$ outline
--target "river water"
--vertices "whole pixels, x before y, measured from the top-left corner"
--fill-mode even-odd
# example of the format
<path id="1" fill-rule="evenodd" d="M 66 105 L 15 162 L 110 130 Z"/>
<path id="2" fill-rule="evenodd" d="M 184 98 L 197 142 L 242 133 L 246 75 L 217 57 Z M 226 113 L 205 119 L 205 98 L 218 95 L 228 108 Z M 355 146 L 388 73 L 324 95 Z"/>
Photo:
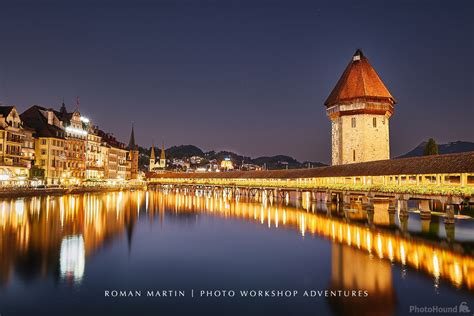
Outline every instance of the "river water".
<path id="1" fill-rule="evenodd" d="M 267 199 L 247 200 L 211 195 L 201 192 L 189 195 L 155 191 L 124 191 L 95 194 L 52 196 L 0 200 L 0 312 L 1 316 L 20 315 L 334 315 L 403 315 L 429 308 L 474 312 L 474 221 L 463 211 L 458 211 L 455 225 L 445 226 L 441 215 L 434 214 L 428 219 L 421 219 L 414 204 L 407 220 L 387 211 L 388 205 L 382 201 L 375 203 L 374 212 L 368 214 L 358 202 L 346 207 L 314 203 L 304 196 L 302 202 L 290 200 L 278 202 Z"/>

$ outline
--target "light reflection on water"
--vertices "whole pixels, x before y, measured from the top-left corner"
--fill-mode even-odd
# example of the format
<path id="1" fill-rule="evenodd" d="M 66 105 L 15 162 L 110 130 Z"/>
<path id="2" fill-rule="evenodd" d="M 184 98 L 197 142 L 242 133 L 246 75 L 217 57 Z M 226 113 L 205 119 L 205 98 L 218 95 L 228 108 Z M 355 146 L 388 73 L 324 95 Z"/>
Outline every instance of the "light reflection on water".
<path id="1" fill-rule="evenodd" d="M 408 268 L 432 278 L 433 286 L 438 287 L 440 280 L 444 280 L 460 290 L 470 292 L 474 291 L 474 261 L 471 250 L 473 240 L 453 241 L 447 242 L 441 234 L 430 235 L 410 234 L 396 214 L 388 214 L 388 204 L 383 201 L 375 204 L 373 216 L 368 216 L 359 204 L 352 204 L 349 211 L 335 205 L 315 204 L 305 197 L 298 207 L 273 202 L 263 196 L 256 202 L 202 194 L 181 195 L 154 191 L 126 192 L 54 196 L 6 200 L 0 202 L 0 232 L 1 236 L 0 287 L 8 289 L 14 274 L 28 273 L 28 278 L 36 276 L 42 278 L 53 277 L 78 286 L 88 277 L 88 259 L 106 244 L 111 243 L 125 235 L 130 248 L 134 229 L 141 217 L 153 224 L 156 219 L 162 224 L 166 214 L 207 216 L 230 220 L 252 222 L 273 230 L 293 230 L 305 238 L 321 238 L 331 241 L 331 289 L 365 289 L 378 294 L 373 302 L 352 300 L 348 298 L 330 299 L 331 306 L 336 312 L 345 313 L 355 305 L 362 315 L 365 307 L 393 310 L 397 299 L 392 280 L 392 264 L 399 265 L 404 272 Z M 410 221 L 422 227 L 427 223 L 410 214 Z M 424 232 L 430 232 L 430 222 Z M 373 257 L 382 259 L 374 262 Z M 381 298 L 385 303 L 377 303 Z"/>

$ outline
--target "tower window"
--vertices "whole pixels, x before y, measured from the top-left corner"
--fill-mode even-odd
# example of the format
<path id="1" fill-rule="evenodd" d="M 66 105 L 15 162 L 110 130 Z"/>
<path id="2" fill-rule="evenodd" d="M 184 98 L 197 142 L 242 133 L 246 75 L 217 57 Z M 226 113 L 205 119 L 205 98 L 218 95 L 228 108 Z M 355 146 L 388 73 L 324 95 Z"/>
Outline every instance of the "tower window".
<path id="1" fill-rule="evenodd" d="M 356 154 L 354 149 L 353 151 L 353 160 L 355 163 L 356 159 Z"/>
<path id="2" fill-rule="evenodd" d="M 373 119 L 373 127 L 376 128 L 377 126 L 377 119 L 375 116 Z"/>
<path id="3" fill-rule="evenodd" d="M 352 128 L 355 128 L 356 126 L 356 119 L 354 116 L 351 120 L 351 124 Z"/>

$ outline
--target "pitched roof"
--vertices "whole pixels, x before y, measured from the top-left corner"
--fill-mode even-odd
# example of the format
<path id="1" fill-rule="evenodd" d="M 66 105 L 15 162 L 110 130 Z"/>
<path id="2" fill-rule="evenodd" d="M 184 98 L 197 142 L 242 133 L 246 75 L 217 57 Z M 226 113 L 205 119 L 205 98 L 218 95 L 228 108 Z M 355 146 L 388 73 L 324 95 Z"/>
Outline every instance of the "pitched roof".
<path id="1" fill-rule="evenodd" d="M 8 116 L 14 107 L 12 106 L 0 106 L 0 114 L 5 117 Z"/>
<path id="2" fill-rule="evenodd" d="M 373 99 L 385 99 L 393 104 L 397 102 L 396 101 L 384 84 L 361 50 L 357 50 L 334 88 L 327 99 L 324 104 L 328 107 L 341 102 L 345 102 L 360 98 Z"/>
<path id="3" fill-rule="evenodd" d="M 148 174 L 148 177 L 155 178 L 278 178 L 282 179 L 301 178 L 334 177 L 398 175 L 434 174 L 439 173 L 474 173 L 474 151 L 470 152 L 406 158 L 376 161 L 324 167 L 309 169 L 274 170 L 262 171 L 244 171 L 193 173 L 176 173 L 170 172 L 158 174 Z"/>
<path id="4" fill-rule="evenodd" d="M 20 117 L 25 127 L 35 130 L 36 137 L 43 137 L 64 138 L 64 130 L 54 125 L 48 124 L 47 118 L 40 112 L 48 109 L 35 105 L 34 105 L 21 114 Z"/>
<path id="5" fill-rule="evenodd" d="M 101 137 L 103 141 L 107 143 L 108 145 L 112 147 L 121 149 L 125 149 L 125 144 L 120 142 L 116 139 L 116 137 L 109 133 L 107 133 L 100 129 L 97 129 L 97 135 Z"/>

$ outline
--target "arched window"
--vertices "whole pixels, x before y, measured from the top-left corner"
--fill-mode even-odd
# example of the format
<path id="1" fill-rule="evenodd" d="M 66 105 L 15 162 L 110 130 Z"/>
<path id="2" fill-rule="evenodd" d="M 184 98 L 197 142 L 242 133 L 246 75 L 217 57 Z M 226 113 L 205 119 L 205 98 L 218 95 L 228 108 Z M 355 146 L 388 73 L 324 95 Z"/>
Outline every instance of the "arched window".
<path id="1" fill-rule="evenodd" d="M 356 159 L 356 153 L 354 149 L 353 151 L 353 160 L 355 163 Z"/>
<path id="2" fill-rule="evenodd" d="M 351 124 L 352 128 L 355 128 L 356 126 L 356 119 L 357 118 L 353 117 L 351 119 Z"/>
<path id="3" fill-rule="evenodd" d="M 376 128 L 377 126 L 377 119 L 375 116 L 373 119 L 373 127 Z"/>

